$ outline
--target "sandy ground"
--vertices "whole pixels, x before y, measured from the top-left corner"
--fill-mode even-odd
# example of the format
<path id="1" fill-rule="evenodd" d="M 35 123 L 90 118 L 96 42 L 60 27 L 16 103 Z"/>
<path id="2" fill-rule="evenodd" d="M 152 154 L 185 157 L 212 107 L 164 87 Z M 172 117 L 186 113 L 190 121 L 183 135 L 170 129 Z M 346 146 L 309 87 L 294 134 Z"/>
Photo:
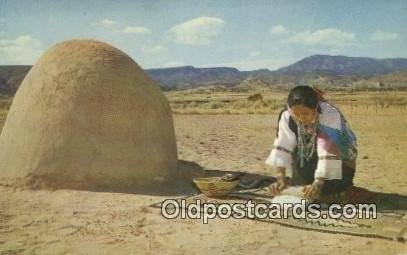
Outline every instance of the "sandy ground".
<path id="1" fill-rule="evenodd" d="M 164 200 L 166 196 L 64 190 L 46 191 L 14 190 L 0 185 L 0 254 L 211 254 L 389 254 L 407 254 L 407 244 L 393 241 L 300 230 L 272 224 L 243 219 L 213 220 L 207 225 L 202 224 L 201 220 L 185 219 L 166 220 L 160 214 L 160 209 L 147 207 L 152 203 Z M 180 159 L 196 162 L 207 169 L 230 170 L 240 170 L 257 173 L 267 173 L 264 163 L 273 141 L 276 115 L 174 115 Z M 407 134 L 404 129 L 407 125 L 406 115 L 352 115 L 347 116 L 359 139 L 360 153 L 355 183 L 370 190 L 407 195 L 407 158 L 405 152 L 407 148 Z"/>

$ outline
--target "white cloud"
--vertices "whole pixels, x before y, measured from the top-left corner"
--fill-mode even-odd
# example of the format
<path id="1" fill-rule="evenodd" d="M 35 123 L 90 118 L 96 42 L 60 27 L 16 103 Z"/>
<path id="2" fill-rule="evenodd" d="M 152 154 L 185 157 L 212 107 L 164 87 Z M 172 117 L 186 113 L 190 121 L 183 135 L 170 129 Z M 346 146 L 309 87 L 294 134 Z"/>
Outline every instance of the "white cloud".
<path id="1" fill-rule="evenodd" d="M 172 27 L 169 31 L 169 38 L 175 42 L 180 44 L 193 45 L 207 45 L 211 43 L 220 33 L 225 24 L 225 23 L 222 19 L 214 17 L 200 17 L 185 22 Z"/>
<path id="2" fill-rule="evenodd" d="M 274 26 L 270 28 L 270 32 L 273 34 L 287 34 L 288 32 L 288 31 L 284 26 L 280 25 L 275 25 L 277 26 Z"/>
<path id="3" fill-rule="evenodd" d="M 153 46 L 145 46 L 140 49 L 142 53 L 153 54 L 155 54 L 166 50 L 166 48 L 160 45 L 155 45 Z"/>
<path id="4" fill-rule="evenodd" d="M 39 57 L 43 52 L 40 48 L 42 44 L 39 40 L 37 40 L 28 35 L 22 35 L 13 40 L 0 40 L 0 64 L 5 65 L 29 65 L 34 63 Z"/>
<path id="5" fill-rule="evenodd" d="M 305 31 L 297 34 L 285 40 L 285 42 L 292 43 L 298 43 L 306 45 L 320 45 L 340 47 L 354 45 L 356 42 L 356 37 L 353 33 L 341 31 L 341 30 L 330 28 L 325 29 L 321 29 L 314 32 L 309 31 Z"/>
<path id="6" fill-rule="evenodd" d="M 398 39 L 398 34 L 396 33 L 386 32 L 378 30 L 379 31 L 377 31 L 371 35 L 371 40 L 376 41 L 385 41 L 394 40 Z"/>
<path id="7" fill-rule="evenodd" d="M 105 27 L 111 27 L 118 24 L 118 22 L 108 19 L 103 19 L 103 20 L 99 22 L 99 24 Z"/>
<path id="8" fill-rule="evenodd" d="M 259 56 L 261 52 L 259 51 L 252 51 L 249 55 L 250 58 L 253 58 Z"/>
<path id="9" fill-rule="evenodd" d="M 150 32 L 150 30 L 148 28 L 140 26 L 127 26 L 124 30 L 123 28 L 123 32 L 127 34 L 149 34 Z"/>

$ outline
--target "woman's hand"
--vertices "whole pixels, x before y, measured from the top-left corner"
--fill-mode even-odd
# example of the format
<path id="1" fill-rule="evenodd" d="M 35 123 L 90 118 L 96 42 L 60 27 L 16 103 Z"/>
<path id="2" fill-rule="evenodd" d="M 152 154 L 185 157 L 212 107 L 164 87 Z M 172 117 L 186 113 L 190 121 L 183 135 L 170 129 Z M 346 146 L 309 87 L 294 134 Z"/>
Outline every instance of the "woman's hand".
<path id="1" fill-rule="evenodd" d="M 282 190 L 287 188 L 291 185 L 290 184 L 291 179 L 288 177 L 281 177 L 283 178 L 278 178 L 277 181 L 272 184 L 268 187 L 269 192 L 274 196 L 279 195 Z"/>
<path id="2" fill-rule="evenodd" d="M 317 179 L 319 180 L 315 180 L 313 184 L 305 186 L 304 187 L 302 191 L 303 193 L 304 198 L 307 199 L 312 200 L 319 199 L 321 194 L 322 188 L 324 181 L 325 180 Z"/>

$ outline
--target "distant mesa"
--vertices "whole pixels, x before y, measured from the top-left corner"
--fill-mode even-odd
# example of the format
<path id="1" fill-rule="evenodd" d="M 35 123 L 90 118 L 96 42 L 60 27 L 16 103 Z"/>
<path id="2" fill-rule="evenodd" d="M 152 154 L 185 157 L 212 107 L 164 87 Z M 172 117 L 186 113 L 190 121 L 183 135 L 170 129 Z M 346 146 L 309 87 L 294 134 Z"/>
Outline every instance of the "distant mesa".
<path id="1" fill-rule="evenodd" d="M 242 74 L 238 69 L 234 68 L 224 67 L 202 68 L 196 68 L 192 66 L 186 66 L 182 67 L 178 67 L 157 69 L 147 69 L 146 72 L 164 88 L 176 88 L 193 87 L 197 84 L 204 85 L 214 85 L 219 84 L 232 86 L 238 81 L 242 78 Z"/>
<path id="2" fill-rule="evenodd" d="M 0 174 L 1 182 L 18 184 L 36 188 L 56 188 L 119 190 L 159 190 L 177 188 L 178 170 L 177 150 L 172 117 L 168 102 L 158 85 L 126 54 L 108 44 L 91 40 L 72 40 L 57 44 L 46 52 L 31 69 L 22 83 L 16 94 L 0 137 Z"/>
<path id="3" fill-rule="evenodd" d="M 276 72 L 283 74 L 301 74 L 313 72 L 323 72 L 340 75 L 363 75 L 367 76 L 371 75 L 386 74 L 397 71 L 403 70 L 407 70 L 407 59 L 400 58 L 390 59 L 378 59 L 362 57 L 332 56 L 326 55 L 313 55 L 286 67 L 278 69 Z"/>
<path id="4" fill-rule="evenodd" d="M 375 79 L 376 76 L 391 74 L 397 72 L 407 72 L 407 59 L 403 58 L 385 59 L 321 55 L 313 55 L 287 66 L 274 71 L 263 69 L 248 71 L 241 71 L 232 67 L 222 67 L 200 68 L 189 66 L 166 68 L 150 69 L 146 69 L 145 72 L 156 81 L 163 90 L 173 90 L 194 88 L 201 87 L 219 87 L 227 89 L 232 89 L 241 83 L 246 79 L 253 77 L 258 79 L 268 84 L 272 87 L 285 88 L 295 85 L 307 83 L 320 82 L 321 78 L 329 81 L 325 85 L 332 87 L 340 88 L 346 86 L 350 87 L 356 80 L 371 79 Z M 29 67 L 25 66 L 0 66 L 0 93 L 13 96 Z M 385 87 L 401 87 L 390 82 Z M 402 86 L 406 86 L 405 80 Z"/>

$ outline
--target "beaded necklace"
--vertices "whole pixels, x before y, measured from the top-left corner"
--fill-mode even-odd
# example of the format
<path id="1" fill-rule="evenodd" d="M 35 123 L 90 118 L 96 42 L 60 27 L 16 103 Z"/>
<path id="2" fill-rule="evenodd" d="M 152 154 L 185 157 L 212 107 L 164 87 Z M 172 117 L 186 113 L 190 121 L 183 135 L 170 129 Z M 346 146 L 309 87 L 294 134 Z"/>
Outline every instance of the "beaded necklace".
<path id="1" fill-rule="evenodd" d="M 308 162 L 310 160 L 315 151 L 316 138 L 318 123 L 318 114 L 317 112 L 314 120 L 313 123 L 308 125 L 304 125 L 300 123 L 296 120 L 294 119 L 297 125 L 298 129 L 298 151 L 300 159 L 300 167 L 302 168 L 304 165 L 304 160 L 305 158 Z"/>

